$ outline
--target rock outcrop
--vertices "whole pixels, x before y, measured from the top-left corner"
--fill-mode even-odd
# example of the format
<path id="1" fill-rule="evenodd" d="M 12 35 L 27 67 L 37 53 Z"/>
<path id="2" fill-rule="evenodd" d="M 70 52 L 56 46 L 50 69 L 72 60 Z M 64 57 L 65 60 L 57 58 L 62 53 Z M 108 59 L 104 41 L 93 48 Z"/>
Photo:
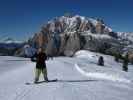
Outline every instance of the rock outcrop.
<path id="1" fill-rule="evenodd" d="M 76 51 L 81 49 L 85 49 L 100 52 L 104 52 L 112 46 L 112 44 L 115 44 L 116 42 L 116 37 L 117 37 L 113 31 L 108 27 L 105 24 L 103 20 L 99 19 L 94 19 L 76 15 L 77 16 L 63 16 L 55 18 L 54 19 L 49 21 L 48 23 L 44 25 L 39 33 L 36 33 L 32 39 L 30 39 L 30 45 L 31 43 L 32 47 L 37 48 L 41 47 L 45 48 L 46 53 L 51 56 L 57 56 L 62 55 L 69 56 L 73 56 Z"/>

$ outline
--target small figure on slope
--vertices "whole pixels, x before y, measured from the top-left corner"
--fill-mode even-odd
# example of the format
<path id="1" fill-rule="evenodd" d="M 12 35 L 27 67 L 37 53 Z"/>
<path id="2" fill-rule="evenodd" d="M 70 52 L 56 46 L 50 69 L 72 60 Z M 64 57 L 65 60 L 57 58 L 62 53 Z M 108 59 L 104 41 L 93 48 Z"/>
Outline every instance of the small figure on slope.
<path id="1" fill-rule="evenodd" d="M 128 69 L 128 65 L 129 61 L 128 56 L 128 52 L 123 59 L 123 64 L 122 68 L 123 66 L 123 71 L 126 71 L 127 73 Z"/>
<path id="2" fill-rule="evenodd" d="M 104 66 L 104 60 L 103 56 L 100 56 L 98 60 L 98 65 L 103 66 Z"/>

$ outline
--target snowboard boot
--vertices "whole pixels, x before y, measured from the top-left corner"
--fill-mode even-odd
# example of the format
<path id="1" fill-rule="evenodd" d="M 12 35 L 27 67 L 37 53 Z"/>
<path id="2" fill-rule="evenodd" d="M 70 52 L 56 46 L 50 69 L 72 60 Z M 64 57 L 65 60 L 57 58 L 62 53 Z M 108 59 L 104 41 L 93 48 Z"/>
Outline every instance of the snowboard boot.
<path id="1" fill-rule="evenodd" d="M 39 79 L 36 78 L 34 81 L 35 84 L 37 84 Z"/>
<path id="2" fill-rule="evenodd" d="M 44 79 L 46 82 L 50 82 L 49 81 L 47 77 L 44 77 Z"/>

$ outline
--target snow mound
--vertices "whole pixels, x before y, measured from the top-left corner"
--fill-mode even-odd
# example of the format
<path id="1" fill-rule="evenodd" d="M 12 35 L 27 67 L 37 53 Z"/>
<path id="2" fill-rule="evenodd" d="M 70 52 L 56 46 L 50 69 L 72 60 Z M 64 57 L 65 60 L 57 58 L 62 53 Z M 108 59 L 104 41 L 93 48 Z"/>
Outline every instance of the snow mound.
<path id="1" fill-rule="evenodd" d="M 94 55 L 94 53 L 89 51 L 83 50 L 79 50 L 81 51 L 77 51 L 75 54 L 75 57 L 80 58 L 93 58 L 97 55 Z"/>

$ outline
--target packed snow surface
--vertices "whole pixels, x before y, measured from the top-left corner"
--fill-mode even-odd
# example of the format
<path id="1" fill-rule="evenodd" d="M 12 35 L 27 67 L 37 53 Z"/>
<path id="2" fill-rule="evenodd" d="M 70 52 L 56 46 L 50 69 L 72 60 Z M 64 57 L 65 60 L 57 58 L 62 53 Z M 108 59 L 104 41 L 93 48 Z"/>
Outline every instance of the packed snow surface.
<path id="1" fill-rule="evenodd" d="M 35 84 L 30 85 L 26 85 L 25 83 L 30 82 L 32 83 L 34 79 L 34 73 L 35 63 L 31 62 L 30 59 L 21 58 L 15 57 L 6 57 L 0 56 L 0 100 L 132 100 L 133 98 L 133 94 L 132 96 L 133 90 L 133 65 L 129 65 L 129 72 L 123 72 L 121 67 L 122 65 L 121 63 L 117 63 L 115 62 L 113 57 L 109 56 L 82 50 L 83 51 L 78 51 L 73 58 L 63 57 L 57 57 L 52 60 L 50 59 L 46 62 L 47 64 L 48 74 L 48 78 L 52 80 L 57 78 L 58 80 L 57 82 L 43 83 L 35 85 Z M 105 62 L 105 66 L 98 66 L 97 63 L 98 57 L 102 55 L 104 58 Z M 43 80 L 42 76 L 39 81 Z"/>

